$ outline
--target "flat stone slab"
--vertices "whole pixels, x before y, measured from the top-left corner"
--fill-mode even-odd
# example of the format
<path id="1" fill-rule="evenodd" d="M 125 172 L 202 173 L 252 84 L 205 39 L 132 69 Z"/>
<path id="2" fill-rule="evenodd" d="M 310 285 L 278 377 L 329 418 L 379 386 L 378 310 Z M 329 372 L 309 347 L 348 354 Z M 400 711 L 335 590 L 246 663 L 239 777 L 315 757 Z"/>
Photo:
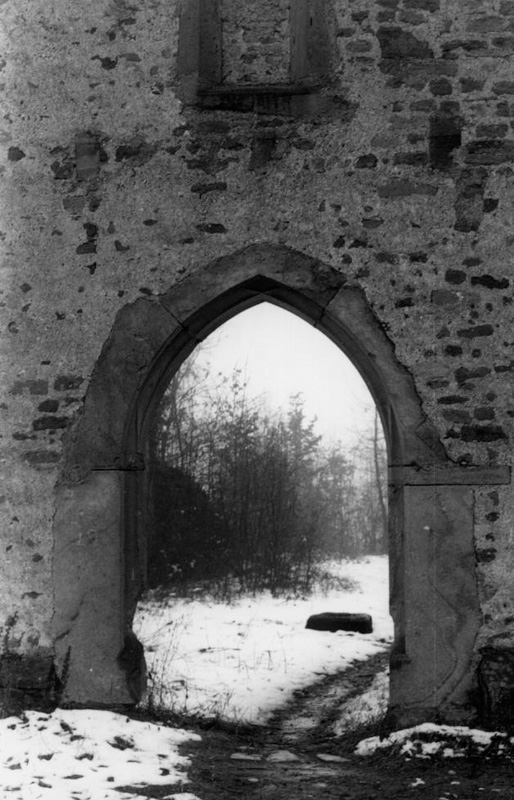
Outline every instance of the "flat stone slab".
<path id="1" fill-rule="evenodd" d="M 300 761 L 300 758 L 295 754 L 289 751 L 283 750 L 279 750 L 281 751 L 276 751 L 267 756 L 266 760 L 270 762 L 280 763 Z"/>
<path id="2" fill-rule="evenodd" d="M 373 632 L 372 619 L 369 614 L 350 613 L 325 612 L 318 614 L 312 615 L 307 619 L 306 628 L 315 630 L 335 632 L 339 630 L 358 632 L 366 634 Z"/>

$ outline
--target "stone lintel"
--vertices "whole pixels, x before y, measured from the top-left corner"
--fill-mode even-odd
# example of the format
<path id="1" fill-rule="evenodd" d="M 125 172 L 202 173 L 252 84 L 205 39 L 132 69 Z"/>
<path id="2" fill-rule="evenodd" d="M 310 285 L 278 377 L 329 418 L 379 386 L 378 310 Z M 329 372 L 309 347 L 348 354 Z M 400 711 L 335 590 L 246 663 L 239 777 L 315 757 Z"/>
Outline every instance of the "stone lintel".
<path id="1" fill-rule="evenodd" d="M 403 466 L 394 466 L 390 468 L 390 482 L 394 485 L 415 486 L 472 485 L 507 485 L 511 483 L 511 469 L 508 465 L 490 466 L 460 466 L 454 465 L 448 466 L 435 465 L 423 467 Z"/>

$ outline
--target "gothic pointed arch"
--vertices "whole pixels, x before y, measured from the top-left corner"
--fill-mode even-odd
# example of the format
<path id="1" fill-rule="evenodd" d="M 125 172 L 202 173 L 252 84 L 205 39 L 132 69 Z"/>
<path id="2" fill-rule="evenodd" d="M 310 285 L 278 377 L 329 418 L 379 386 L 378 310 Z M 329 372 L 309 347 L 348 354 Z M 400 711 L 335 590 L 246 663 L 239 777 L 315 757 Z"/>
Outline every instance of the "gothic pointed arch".
<path id="1" fill-rule="evenodd" d="M 135 702 L 144 685 L 143 661 L 130 627 L 135 605 L 144 585 L 145 545 L 145 442 L 152 415 L 171 377 L 195 346 L 227 319 L 265 300 L 295 313 L 329 337 L 349 357 L 367 383 L 380 413 L 389 448 L 391 609 L 395 624 L 395 641 L 392 654 L 391 707 L 402 722 L 420 719 L 445 708 L 446 717 L 462 719 L 473 684 L 472 656 L 479 623 L 476 581 L 473 569 L 473 483 L 502 483 L 502 476 L 482 473 L 451 463 L 432 423 L 425 416 L 412 376 L 396 356 L 395 347 L 360 287 L 347 282 L 339 271 L 294 249 L 272 244 L 255 244 L 201 266 L 157 297 L 142 297 L 120 310 L 95 367 L 86 396 L 82 417 L 67 435 L 64 468 L 57 494 L 54 561 L 56 610 L 54 628 L 58 669 L 66 670 L 65 701 L 81 704 L 116 705 Z"/>

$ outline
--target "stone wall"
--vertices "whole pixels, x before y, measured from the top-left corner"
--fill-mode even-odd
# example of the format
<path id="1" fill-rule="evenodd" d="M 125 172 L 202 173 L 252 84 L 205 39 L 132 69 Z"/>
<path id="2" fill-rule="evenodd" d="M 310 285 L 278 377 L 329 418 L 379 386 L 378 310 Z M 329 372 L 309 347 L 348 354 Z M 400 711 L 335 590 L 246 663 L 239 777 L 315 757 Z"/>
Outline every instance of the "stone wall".
<path id="1" fill-rule="evenodd" d="M 0 132 L 3 203 L 1 224 L 2 388 L 2 539 L 4 572 L 0 586 L 0 625 L 10 658 L 40 659 L 42 674 L 50 674 L 53 657 L 53 528 L 57 496 L 83 477 L 63 461 L 63 449 L 80 419 L 91 376 L 119 312 L 142 297 L 152 301 L 217 258 L 261 241 L 291 247 L 336 269 L 350 286 L 359 286 L 414 382 L 426 414 L 437 430 L 448 457 L 455 464 L 487 467 L 510 466 L 514 423 L 513 251 L 514 81 L 514 2 L 510 0 L 361 0 L 306 3 L 305 9 L 331 47 L 314 80 L 288 91 L 284 61 L 276 58 L 278 34 L 262 39 L 258 13 L 246 12 L 247 38 L 225 28 L 222 47 L 231 50 L 234 33 L 240 53 L 255 31 L 262 48 L 251 63 L 260 65 L 250 78 L 264 83 L 254 96 L 227 97 L 225 84 L 210 103 L 194 89 L 202 54 L 191 55 L 187 72 L 178 56 L 189 10 L 193 20 L 189 49 L 208 2 L 181 4 L 168 0 L 93 0 L 85 5 L 66 0 L 20 0 L 0 5 L 5 40 L 0 64 L 3 96 Z M 514 497 L 511 485 L 476 487 L 474 510 L 476 565 L 482 623 L 475 646 L 490 709 L 502 701 L 498 673 L 514 652 Z M 234 58 L 226 81 L 246 80 Z M 300 24 L 300 46 L 313 50 L 312 42 Z M 285 5 L 277 2 L 276 30 L 283 27 L 278 21 Z M 282 94 L 266 89 L 274 83 L 285 84 Z M 236 4 L 222 3 L 221 16 Z"/>
<path id="2" fill-rule="evenodd" d="M 257 4 L 243 4 L 235 0 L 223 0 L 220 10 L 222 34 L 223 73 L 223 81 L 229 84 L 236 83 L 283 83 L 289 80 L 290 40 L 291 33 L 289 0 L 264 0 Z"/>

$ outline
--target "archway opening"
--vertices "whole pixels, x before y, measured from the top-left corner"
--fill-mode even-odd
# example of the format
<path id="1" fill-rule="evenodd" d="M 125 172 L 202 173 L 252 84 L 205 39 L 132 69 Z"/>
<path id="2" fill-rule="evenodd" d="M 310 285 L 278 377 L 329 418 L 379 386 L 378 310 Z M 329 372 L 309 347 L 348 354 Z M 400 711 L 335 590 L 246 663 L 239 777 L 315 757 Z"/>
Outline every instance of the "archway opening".
<path id="1" fill-rule="evenodd" d="M 145 684 L 140 645 L 131 630 L 135 609 L 144 584 L 146 536 L 146 493 L 145 445 L 156 408 L 174 373 L 198 344 L 227 319 L 266 300 L 291 311 L 327 335 L 355 364 L 372 394 L 380 414 L 388 446 L 389 499 L 390 605 L 396 633 L 391 655 L 390 717 L 408 724 L 440 714 L 453 719 L 466 712 L 473 683 L 473 650 L 479 625 L 477 589 L 473 568 L 473 484 L 508 481 L 508 476 L 452 463 L 420 400 L 413 377 L 397 355 L 394 344 L 362 289 L 348 281 L 340 272 L 297 251 L 269 244 L 256 244 L 216 260 L 195 271 L 158 297 L 141 297 L 119 310 L 91 377 L 82 414 L 66 437 L 61 481 L 56 488 L 54 569 L 55 613 L 53 619 L 56 671 L 66 679 L 62 697 L 66 703 L 112 706 L 138 702 Z"/>
<path id="2" fill-rule="evenodd" d="M 290 730 L 296 730 L 298 714 L 313 721 L 322 708 L 323 684 L 332 709 L 341 706 L 341 714 L 332 720 L 336 732 L 384 714 L 388 699 L 387 660 L 392 633 L 388 586 L 387 460 L 385 439 L 378 411 L 367 386 L 349 359 L 324 335 L 290 311 L 261 299 L 220 325 L 171 373 L 165 368 L 167 383 L 157 382 L 159 397 L 152 397 L 144 428 L 145 488 L 138 498 L 146 542 L 147 590 L 138 607 L 133 628 L 146 649 L 150 680 L 145 702 L 177 713 L 240 722 L 262 721 L 299 691 L 316 684 L 316 702 L 299 706 L 289 719 Z M 362 663 L 371 658 L 377 677 L 367 668 L 367 681 L 355 670 L 356 692 L 348 692 L 347 682 L 338 695 L 338 675 L 354 661 Z M 340 614 L 337 623 L 318 614 Z M 368 630 L 366 616 L 372 616 L 372 631 Z"/>

